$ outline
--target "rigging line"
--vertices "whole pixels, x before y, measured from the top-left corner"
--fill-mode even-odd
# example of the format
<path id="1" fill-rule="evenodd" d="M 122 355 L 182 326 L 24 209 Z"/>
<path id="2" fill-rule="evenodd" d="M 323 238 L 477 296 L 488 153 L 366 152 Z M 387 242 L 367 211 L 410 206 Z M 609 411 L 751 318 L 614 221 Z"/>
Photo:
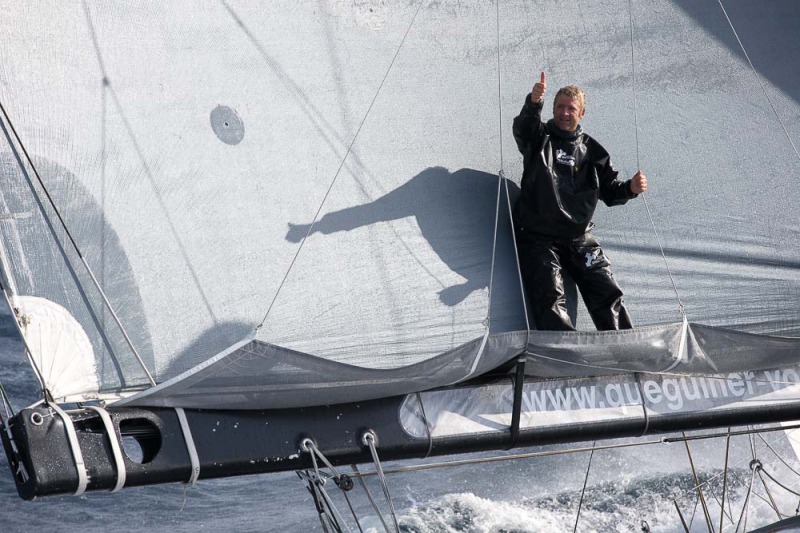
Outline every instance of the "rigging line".
<path id="1" fill-rule="evenodd" d="M 322 474 L 317 467 L 316 456 L 331 470 L 335 484 L 339 487 L 360 532 L 363 533 L 361 526 L 354 508 L 347 493 L 352 487 L 352 483 L 347 476 L 341 475 L 333 466 L 321 451 L 317 448 L 315 443 L 310 439 L 304 439 L 301 445 L 302 449 L 310 453 L 313 464 L 320 479 Z M 348 481 L 349 488 L 343 484 L 344 479 Z"/>
<path id="2" fill-rule="evenodd" d="M 551 450 L 539 452 L 532 452 L 495 456 L 484 458 L 477 458 L 399 467 L 392 469 L 384 470 L 384 474 L 396 474 L 435 469 L 447 468 L 522 459 L 581 453 L 591 450 L 608 450 L 673 443 L 687 441 L 716 439 L 727 435 L 714 433 L 714 434 L 687 436 L 680 438 L 664 438 L 657 440 L 644 441 L 629 443 L 577 448 L 573 448 L 562 450 Z M 784 431 L 784 427 L 772 427 L 749 431 L 738 431 L 729 433 L 733 436 L 746 435 L 753 432 L 763 433 L 761 432 Z M 376 476 L 377 472 L 360 472 L 354 475 L 358 477 Z"/>
<path id="3" fill-rule="evenodd" d="M 758 81 L 765 96 L 774 114 L 781 126 L 786 137 L 793 149 L 799 161 L 800 159 L 800 153 L 792 140 L 788 131 L 773 103 L 760 76 L 758 74 L 736 30 L 721 0 L 718 0 L 719 5 L 737 41 L 754 75 Z"/>
<path id="4" fill-rule="evenodd" d="M 499 148 L 500 154 L 500 169 L 498 173 L 496 208 L 493 239 L 492 253 L 490 273 L 490 278 L 488 288 L 488 299 L 486 325 L 488 331 L 491 327 L 491 319 L 492 299 L 497 243 L 501 189 L 504 178 L 503 138 L 502 117 L 502 98 L 500 60 L 500 19 L 499 4 L 500 0 L 495 3 L 496 7 L 496 11 L 497 75 Z"/>
<path id="5" fill-rule="evenodd" d="M 690 533 L 689 527 L 685 520 L 676 500 L 673 500 L 673 503 L 678 514 L 681 522 L 684 529 L 685 533 Z"/>
<path id="6" fill-rule="evenodd" d="M 107 92 L 111 95 L 119 117 L 123 124 L 136 154 L 140 160 L 142 169 L 149 182 L 158 205 L 171 232 L 177 247 L 207 312 L 216 325 L 219 321 L 213 310 L 211 303 L 191 260 L 188 252 L 166 203 L 159 190 L 158 185 L 153 175 L 143 150 L 136 136 L 132 125 L 129 121 L 117 94 L 107 75 L 97 36 L 88 6 L 84 0 L 84 12 L 100 70 L 103 77 L 103 105 L 105 106 Z M 105 153 L 103 153 L 103 165 L 105 165 Z"/>
<path id="7" fill-rule="evenodd" d="M 632 0 L 629 0 L 629 22 L 630 40 L 631 62 L 632 82 L 633 104 L 635 131 L 636 155 L 637 165 L 637 169 L 641 169 L 639 150 L 638 123 L 637 104 L 637 97 L 635 71 L 634 46 L 633 23 L 633 19 Z"/>
<path id="8" fill-rule="evenodd" d="M 5 411 L 6 415 L 9 419 L 14 417 L 15 413 L 12 406 L 2 382 L 0 382 L 0 398 L 2 399 L 3 407 Z"/>
<path id="9" fill-rule="evenodd" d="M 498 119 L 499 135 L 500 167 L 499 179 L 504 185 L 506 196 L 510 223 L 514 245 L 516 263 L 520 284 L 520 293 L 521 293 L 526 324 L 526 348 L 530 335 L 530 325 L 527 313 L 527 307 L 519 262 L 519 255 L 517 247 L 513 219 L 508 183 L 505 179 L 504 168 L 504 153 L 502 119 L 502 92 L 501 71 L 500 48 L 500 0 L 496 0 L 496 22 L 497 56 L 498 94 Z M 497 217 L 499 217 L 499 205 Z"/>
<path id="10" fill-rule="evenodd" d="M 713 528 L 710 513 L 704 496 L 696 469 L 693 460 L 688 441 L 684 441 L 685 446 L 695 482 L 696 488 L 702 507 L 704 515 L 709 532 L 713 532 Z M 681 432 L 684 437 L 686 432 Z"/>
<path id="11" fill-rule="evenodd" d="M 390 514 L 392 518 L 397 533 L 400 533 L 400 529 L 393 502 L 383 468 L 376 449 L 377 439 L 375 433 L 369 430 L 362 436 L 362 442 L 368 446 L 380 481 L 380 484 L 387 502 Z"/>
<path id="12" fill-rule="evenodd" d="M 756 492 L 753 492 L 753 496 L 758 499 L 765 504 L 769 506 L 769 503 L 765 497 Z M 731 476 L 735 478 L 737 482 L 741 483 L 743 487 L 745 484 L 740 477 L 736 473 L 732 471 Z M 760 504 L 757 508 L 760 509 L 762 508 Z M 733 525 L 732 517 L 731 522 Z"/>
<path id="13" fill-rule="evenodd" d="M 420 0 L 403 37 L 369 105 L 367 110 L 358 127 L 327 190 L 324 195 L 314 216 L 309 226 L 306 234 L 303 238 L 288 267 L 263 318 L 256 328 L 256 330 L 260 329 L 266 321 L 282 289 L 302 250 L 305 243 L 312 232 L 315 224 L 333 187 L 337 180 L 374 105 L 383 87 L 408 36 L 418 14 L 424 1 Z"/>
<path id="14" fill-rule="evenodd" d="M 344 520 L 330 497 L 324 487 L 325 482 L 321 472 L 320 472 L 315 453 L 310 450 L 310 453 L 314 470 L 315 477 L 312 481 L 314 488 L 321 496 L 323 501 L 332 514 L 333 515 L 328 517 L 329 520 L 333 519 L 337 531 L 342 531 L 340 524 L 344 524 L 350 532 L 349 526 Z"/>
<path id="15" fill-rule="evenodd" d="M 800 496 L 800 492 L 792 489 L 780 482 L 768 472 L 762 466 L 761 471 L 775 483 L 782 488 L 788 492 L 796 496 Z"/>
<path id="16" fill-rule="evenodd" d="M 759 464 L 757 468 L 759 480 L 760 480 L 766 494 L 769 499 L 769 504 L 776 513 L 780 521 L 784 518 L 780 512 L 776 503 L 762 475 L 763 471 L 763 465 Z"/>
<path id="17" fill-rule="evenodd" d="M 524 315 L 526 327 L 526 337 L 525 346 L 526 352 L 530 337 L 531 327 L 528 315 L 526 298 L 519 259 L 519 252 L 517 244 L 510 197 L 510 193 L 508 187 L 508 181 L 504 181 L 504 186 L 506 194 L 507 206 L 512 235 L 512 239 L 514 248 L 515 260 Z"/>
<path id="18" fill-rule="evenodd" d="M 772 446 L 760 433 L 757 433 L 758 436 L 766 446 L 777 458 L 782 463 L 797 476 L 800 476 L 800 472 L 793 468 Z M 797 425 L 793 428 L 788 426 L 784 427 L 781 428 L 785 430 L 797 429 Z"/>
<path id="19" fill-rule="evenodd" d="M 423 401 L 420 393 L 418 391 L 415 395 L 419 404 L 422 417 L 424 423 L 425 423 L 428 440 L 428 448 L 426 453 L 423 459 L 429 457 L 432 451 L 433 445 L 432 425 L 427 416 L 425 410 Z"/>
<path id="20" fill-rule="evenodd" d="M 0 102 L 0 109 L 27 161 L 63 229 L 99 294 L 105 306 L 110 312 L 122 335 L 151 384 L 155 386 L 156 382 L 121 322 L 116 312 L 96 278 L 68 227 L 60 211 L 54 201 L 39 172 L 14 126 L 2 102 Z M 45 218 L 49 218 L 44 212 Z"/>
<path id="21" fill-rule="evenodd" d="M 784 431 L 788 429 L 800 428 L 800 426 L 776 426 L 756 429 L 748 425 L 748 429 L 730 432 L 730 436 L 739 436 L 773 432 L 778 431 Z M 662 438 L 662 442 L 667 443 L 672 443 L 699 440 L 705 440 L 713 438 L 718 438 L 725 437 L 727 433 L 712 433 L 707 434 L 688 436 L 684 436 L 681 438 L 672 438 L 668 437 Z"/>
<path id="22" fill-rule="evenodd" d="M 0 283 L 0 291 L 2 293 L 9 310 L 14 314 L 14 323 L 22 341 L 28 360 L 32 367 L 35 376 L 40 385 L 41 390 L 45 398 L 50 398 L 51 395 L 45 383 L 44 377 L 42 372 L 35 360 L 25 335 L 23 334 L 22 325 L 16 308 L 12 305 L 7 292 L 1 281 Z"/>
<path id="23" fill-rule="evenodd" d="M 384 470 L 383 474 L 395 474 L 472 465 L 533 458 L 582 453 L 592 450 L 606 450 L 664 444 L 664 440 L 653 440 L 641 442 L 629 443 L 577 448 L 572 448 L 564 450 L 554 450 L 539 452 L 533 452 L 467 459 L 407 466 Z M 367 477 L 379 475 L 376 471 L 358 472 L 358 477 Z"/>
<path id="24" fill-rule="evenodd" d="M 583 486 L 581 493 L 577 511 L 575 524 L 573 529 L 573 533 L 576 533 L 579 524 L 580 516 L 581 511 L 587 485 L 593 457 L 596 440 L 592 443 L 592 449 L 590 452 L 588 463 L 584 479 Z"/>
<path id="25" fill-rule="evenodd" d="M 727 429 L 728 432 L 726 440 L 726 445 L 723 474 L 723 483 L 720 508 L 721 507 L 719 527 L 720 533 L 723 531 L 723 527 L 725 514 L 725 500 L 727 491 L 729 456 L 731 439 L 730 426 Z"/>
<path id="26" fill-rule="evenodd" d="M 504 174 L 501 163 L 501 168 L 498 174 L 495 217 L 492 249 L 490 271 L 490 276 L 488 286 L 488 296 L 487 315 L 485 321 L 485 327 L 490 330 L 491 320 L 492 298 L 494 276 L 496 259 L 497 241 L 499 222 L 499 215 L 501 191 L 501 186 L 504 178 Z"/>
<path id="27" fill-rule="evenodd" d="M 501 173 L 504 168 L 504 154 L 503 139 L 502 116 L 502 95 L 501 72 L 500 47 L 500 7 L 499 9 L 500 0 L 496 0 L 496 28 L 497 50 L 497 70 L 498 92 L 498 107 L 499 121 L 498 119 L 499 135 L 500 163 Z"/>
<path id="28" fill-rule="evenodd" d="M 383 516 L 383 513 L 379 509 L 369 489 L 360 473 L 356 464 L 352 464 L 351 467 L 354 474 L 353 477 L 357 477 L 359 481 L 367 496 L 367 497 L 383 526 L 385 531 L 389 532 L 390 530 Z"/>
<path id="29" fill-rule="evenodd" d="M 630 48 L 632 87 L 635 139 L 636 151 L 637 171 L 641 171 L 640 156 L 639 135 L 636 82 L 635 69 L 634 42 L 634 34 L 633 30 L 634 26 L 632 0 L 629 0 L 628 4 L 629 18 Z M 667 260 L 663 245 L 645 194 L 641 193 L 642 198 L 655 236 L 674 292 L 678 303 L 680 315 L 686 318 L 685 309 L 680 297 L 677 286 Z"/>
<path id="30" fill-rule="evenodd" d="M 365 533 L 361 525 L 356 512 L 348 495 L 346 490 L 340 487 L 342 493 L 353 518 L 357 528 L 360 533 Z"/>
<path id="31" fill-rule="evenodd" d="M 751 478 L 750 483 L 748 486 L 746 497 L 743 505 L 741 514 L 734 531 L 735 533 L 739 531 L 739 526 L 742 525 L 743 527 L 743 531 L 746 531 L 747 515 L 748 517 L 749 511 L 750 497 L 753 493 L 753 489 L 755 481 L 755 477 L 756 473 L 754 468 L 751 473 Z"/>

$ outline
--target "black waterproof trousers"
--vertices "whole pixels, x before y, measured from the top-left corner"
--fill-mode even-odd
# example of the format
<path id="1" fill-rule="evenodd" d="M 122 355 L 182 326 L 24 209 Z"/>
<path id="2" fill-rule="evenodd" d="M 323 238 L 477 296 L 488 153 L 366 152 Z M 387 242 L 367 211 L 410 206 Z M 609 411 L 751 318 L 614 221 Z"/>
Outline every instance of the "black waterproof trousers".
<path id="1" fill-rule="evenodd" d="M 518 239 L 519 245 L 520 263 L 524 284 L 536 330 L 576 330 L 567 313 L 562 269 L 566 270 L 574 279 L 597 330 L 629 329 L 633 327 L 630 317 L 624 305 L 622 291 L 612 275 L 610 264 L 598 243 L 590 233 L 583 238 L 576 240 L 552 240 L 529 238 Z"/>

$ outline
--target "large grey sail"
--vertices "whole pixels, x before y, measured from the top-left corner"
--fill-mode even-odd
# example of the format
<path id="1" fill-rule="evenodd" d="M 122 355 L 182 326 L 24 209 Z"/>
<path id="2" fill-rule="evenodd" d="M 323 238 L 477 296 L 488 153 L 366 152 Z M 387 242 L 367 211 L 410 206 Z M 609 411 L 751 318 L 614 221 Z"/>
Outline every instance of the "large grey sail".
<path id="1" fill-rule="evenodd" d="M 92 342 L 100 388 L 86 395 L 129 393 L 149 383 L 136 354 L 161 388 L 138 397 L 142 403 L 223 408 L 233 386 L 235 408 L 310 405 L 397 394 L 453 383 L 503 363 L 538 338 L 527 332 L 506 199 L 507 180 L 519 180 L 522 165 L 509 128 L 539 71 L 546 70 L 551 85 L 582 84 L 589 96 L 585 128 L 608 148 L 621 172 L 631 176 L 640 165 L 652 182 L 645 201 L 598 211 L 596 231 L 609 254 L 637 326 L 682 322 L 681 308 L 691 322 L 768 335 L 796 335 L 800 332 L 796 177 L 800 162 L 790 143 L 800 129 L 797 72 L 778 68 L 770 50 L 780 41 L 783 63 L 796 60 L 798 15 L 788 1 L 766 10 L 736 2 L 729 11 L 756 70 L 752 70 L 719 5 L 665 0 L 627 10 L 629 4 L 577 6 L 548 2 L 363 4 L 274 2 L 265 7 L 225 2 L 194 11 L 171 5 L 157 13 L 123 4 L 43 4 L 9 7 L 1 16 L 9 45 L 1 49 L 0 98 L 8 114 L 2 152 L 4 183 L 3 266 L 14 294 L 44 297 L 68 309 Z M 578 328 L 592 329 L 584 313 L 579 311 Z M 28 200 L 10 191 L 35 192 Z"/>

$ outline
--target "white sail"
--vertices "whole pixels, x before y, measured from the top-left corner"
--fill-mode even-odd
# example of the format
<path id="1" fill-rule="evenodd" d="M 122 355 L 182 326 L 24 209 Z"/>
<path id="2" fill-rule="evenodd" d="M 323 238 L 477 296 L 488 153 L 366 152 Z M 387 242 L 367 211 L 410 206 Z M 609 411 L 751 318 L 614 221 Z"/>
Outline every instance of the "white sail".
<path id="1" fill-rule="evenodd" d="M 148 387 L 148 372 L 160 387 L 139 398 L 153 405 L 283 407 L 379 397 L 450 384 L 503 363 L 522 350 L 528 338 L 501 170 L 512 190 L 523 168 L 509 128 L 539 71 L 546 70 L 551 85 L 581 84 L 589 93 L 585 129 L 606 146 L 623 174 L 632 175 L 639 165 L 652 178 L 646 201 L 597 211 L 597 233 L 609 253 L 637 326 L 681 322 L 681 304 L 691 322 L 780 337 L 800 333 L 796 181 L 800 160 L 790 145 L 800 128 L 796 75 L 776 68 L 768 43 L 747 30 L 742 34 L 753 70 L 718 7 L 661 0 L 628 9 L 628 4 L 576 6 L 549 2 L 358 4 L 305 2 L 221 3 L 195 10 L 174 4 L 157 12 L 121 3 L 43 3 L 8 6 L 0 16 L 7 43 L 0 51 L 0 99 L 7 114 L 2 119 L 0 217 L 6 273 L 20 295 L 45 298 L 70 311 L 92 344 L 100 393 L 120 394 Z M 780 32 L 797 27 L 797 15 L 772 23 Z M 603 335 L 583 333 L 574 342 L 590 344 Z M 592 329 L 583 313 L 579 313 L 579 329 Z"/>

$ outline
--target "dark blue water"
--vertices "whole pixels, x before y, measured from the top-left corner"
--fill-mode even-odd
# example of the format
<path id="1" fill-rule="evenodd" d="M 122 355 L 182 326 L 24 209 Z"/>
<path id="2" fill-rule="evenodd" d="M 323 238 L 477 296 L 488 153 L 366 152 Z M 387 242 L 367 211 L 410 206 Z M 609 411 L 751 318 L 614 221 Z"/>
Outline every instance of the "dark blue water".
<path id="1" fill-rule="evenodd" d="M 708 531 L 697 497 L 683 444 L 595 452 L 582 503 L 581 494 L 590 455 L 585 453 L 389 475 L 389 483 L 402 531 L 420 533 L 485 532 L 551 532 L 572 531 L 579 514 L 579 531 L 641 532 L 644 523 L 654 531 L 684 531 L 673 502 L 677 501 L 692 531 Z M 82 531 L 269 531 L 292 532 L 322 531 L 311 497 L 294 472 L 198 482 L 188 490 L 180 484 L 125 489 L 116 494 L 93 493 L 77 497 L 55 497 L 29 502 L 19 499 L 8 464 L 0 461 L 0 531 Z M 17 410 L 37 400 L 36 385 L 9 316 L 0 314 L 0 379 Z M 705 486 L 714 528 L 718 527 L 722 483 L 724 439 L 692 443 L 693 456 Z M 730 462 L 728 489 L 732 514 L 725 521 L 726 531 L 733 531 L 741 515 L 751 478 L 748 466 L 751 456 L 749 439 L 740 438 Z M 786 516 L 794 513 L 798 498 L 768 480 L 748 503 L 747 529 L 779 518 L 767 503 L 766 485 Z M 800 487 L 800 480 L 762 441 L 755 441 L 765 468 L 789 486 Z M 351 494 L 364 531 L 383 531 L 382 524 L 358 486 Z M 797 462 L 781 433 L 767 434 L 768 442 L 797 469 Z M 337 488 L 329 489 L 352 531 L 358 531 Z M 386 505 L 375 479 L 367 482 L 387 520 Z"/>

